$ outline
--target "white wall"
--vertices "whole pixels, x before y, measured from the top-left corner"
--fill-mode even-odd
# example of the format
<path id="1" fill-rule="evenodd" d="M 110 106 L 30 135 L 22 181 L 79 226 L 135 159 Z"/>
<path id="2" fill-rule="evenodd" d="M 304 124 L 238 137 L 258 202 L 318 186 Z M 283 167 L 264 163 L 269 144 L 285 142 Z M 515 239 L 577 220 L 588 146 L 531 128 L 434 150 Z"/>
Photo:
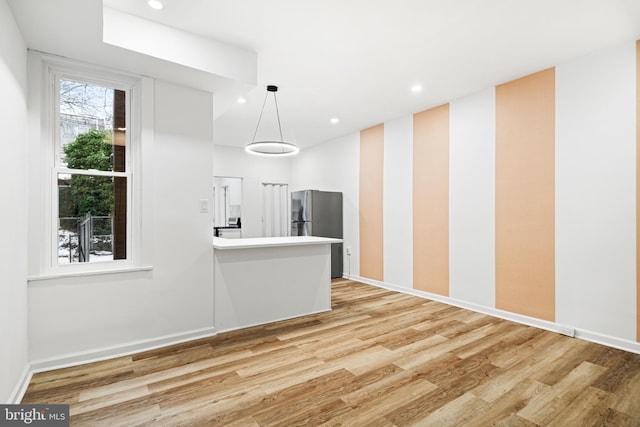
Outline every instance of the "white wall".
<path id="1" fill-rule="evenodd" d="M 0 127 L 3 133 L 0 143 L 3 161 L 0 170 L 0 195 L 3 207 L 0 211 L 0 224 L 2 224 L 2 237 L 0 247 L 0 269 L 2 273 L 2 282 L 0 288 L 0 403 L 13 403 L 28 366 L 27 319 L 27 293 L 26 288 L 27 266 L 27 198 L 27 176 L 25 166 L 27 162 L 27 53 L 24 41 L 5 0 L 0 0 L 0 85 L 2 92 L 0 99 Z"/>
<path id="2" fill-rule="evenodd" d="M 135 350 L 137 345 L 159 344 L 168 341 L 213 333 L 213 283 L 212 212 L 200 213 L 200 199 L 212 200 L 213 153 L 212 118 L 212 94 L 157 80 L 153 90 L 154 128 L 145 130 L 155 134 L 154 139 L 143 141 L 142 190 L 144 215 L 142 256 L 145 263 L 154 266 L 151 271 L 108 274 L 34 281 L 29 283 L 29 340 L 31 347 L 31 357 L 37 368 L 89 357 L 99 357 L 120 351 Z"/>
<path id="3" fill-rule="evenodd" d="M 321 144 L 301 151 L 293 163 L 291 191 L 310 189 L 326 191 L 338 191 L 343 193 L 343 226 L 344 252 L 349 246 L 352 251 L 351 257 L 345 254 L 343 266 L 345 274 L 359 275 L 359 227 L 358 223 L 359 185 L 359 166 L 360 141 L 359 132 Z"/>
<path id="4" fill-rule="evenodd" d="M 450 228 L 449 232 L 450 268 L 450 297 L 456 299 L 489 307 L 495 307 L 495 89 L 491 88 L 481 92 L 450 103 Z"/>
<path id="5" fill-rule="evenodd" d="M 413 160 L 413 117 L 411 116 L 384 123 L 384 127 L 383 216 L 384 266 L 384 281 L 402 287 L 409 289 L 413 287 L 413 219 L 412 210 Z"/>
<path id="6" fill-rule="evenodd" d="M 556 309 L 558 322 L 602 334 L 615 336 L 636 341 L 636 245 L 635 176 L 636 172 L 635 95 L 635 43 L 632 42 L 559 65 L 556 70 Z"/>
<path id="7" fill-rule="evenodd" d="M 557 331 L 566 326 L 576 328 L 579 337 L 638 352 L 640 347 L 636 340 L 637 301 L 636 296 L 636 132 L 636 46 L 635 41 L 603 50 L 556 67 L 555 216 L 556 322 L 546 322 L 495 309 L 495 87 L 450 102 L 450 279 L 449 298 L 430 295 L 411 289 L 410 278 L 412 241 L 410 233 L 411 213 L 410 175 L 412 166 L 410 116 L 385 123 L 384 179 L 384 285 L 394 289 L 402 290 Z M 293 164 L 293 180 L 296 188 L 323 188 L 343 191 L 352 202 L 344 212 L 345 238 L 353 249 L 352 274 L 358 277 L 358 196 L 359 134 L 353 134 L 303 151 Z"/>
<path id="8" fill-rule="evenodd" d="M 239 177 L 243 178 L 242 187 L 242 237 L 262 237 L 262 229 L 261 214 L 262 210 L 261 188 L 263 182 L 272 183 L 290 184 L 292 159 L 288 157 L 282 158 L 267 158 L 246 153 L 243 148 L 220 145 L 215 145 L 214 152 L 214 170 L 209 182 L 213 183 L 213 176 Z"/>

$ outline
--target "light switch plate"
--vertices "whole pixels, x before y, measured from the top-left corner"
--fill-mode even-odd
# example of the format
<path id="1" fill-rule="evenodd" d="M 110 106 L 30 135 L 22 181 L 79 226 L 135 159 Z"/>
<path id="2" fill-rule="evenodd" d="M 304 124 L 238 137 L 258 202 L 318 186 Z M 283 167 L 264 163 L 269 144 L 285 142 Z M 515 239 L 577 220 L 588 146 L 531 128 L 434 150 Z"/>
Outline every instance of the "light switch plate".
<path id="1" fill-rule="evenodd" d="M 201 199 L 200 202 L 200 212 L 203 213 L 208 213 L 208 200 L 206 199 Z"/>

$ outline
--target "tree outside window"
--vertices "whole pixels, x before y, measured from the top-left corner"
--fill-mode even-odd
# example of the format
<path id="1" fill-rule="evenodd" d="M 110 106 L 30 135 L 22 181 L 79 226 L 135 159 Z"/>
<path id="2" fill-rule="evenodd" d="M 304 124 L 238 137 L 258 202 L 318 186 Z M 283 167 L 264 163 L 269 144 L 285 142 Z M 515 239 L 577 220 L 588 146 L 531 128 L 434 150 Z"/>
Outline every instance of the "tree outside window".
<path id="1" fill-rule="evenodd" d="M 59 83 L 60 152 L 57 178 L 58 198 L 58 263 L 65 263 L 109 261 L 126 258 L 127 212 L 126 129 L 126 91 L 119 90 L 77 81 L 61 79 Z"/>

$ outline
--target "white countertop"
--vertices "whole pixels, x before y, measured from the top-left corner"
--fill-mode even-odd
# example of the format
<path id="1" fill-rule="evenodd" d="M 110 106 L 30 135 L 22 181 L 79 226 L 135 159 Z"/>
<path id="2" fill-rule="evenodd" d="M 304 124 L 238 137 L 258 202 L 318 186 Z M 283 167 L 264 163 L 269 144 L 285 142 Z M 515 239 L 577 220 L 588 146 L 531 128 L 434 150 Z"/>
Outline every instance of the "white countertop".
<path id="1" fill-rule="evenodd" d="M 329 238 L 310 236 L 291 236 L 289 237 L 273 237 L 251 238 L 245 238 L 235 239 L 216 237 L 213 238 L 213 247 L 220 250 L 253 248 L 274 247 L 301 245 L 328 244 L 335 243 L 339 243 L 343 241 L 342 239 Z"/>

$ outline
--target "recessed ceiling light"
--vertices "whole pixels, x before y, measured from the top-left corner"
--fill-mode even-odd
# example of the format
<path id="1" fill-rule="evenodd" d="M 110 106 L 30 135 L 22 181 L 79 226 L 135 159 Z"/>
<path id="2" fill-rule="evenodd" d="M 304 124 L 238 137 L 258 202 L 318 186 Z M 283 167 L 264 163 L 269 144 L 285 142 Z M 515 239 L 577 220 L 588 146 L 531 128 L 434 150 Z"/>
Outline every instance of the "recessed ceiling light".
<path id="1" fill-rule="evenodd" d="M 164 5 L 162 1 L 158 0 L 148 0 L 147 2 L 148 6 L 156 10 L 162 10 L 164 7 Z"/>
<path id="2" fill-rule="evenodd" d="M 416 84 L 411 87 L 411 91 L 414 93 L 418 93 L 422 91 L 423 87 L 421 86 L 422 85 Z"/>
<path id="3" fill-rule="evenodd" d="M 238 98 L 237 99 L 237 103 L 241 104 L 245 104 L 247 102 L 246 98 L 240 97 Z"/>
<path id="4" fill-rule="evenodd" d="M 340 122 L 339 118 L 336 117 L 332 117 L 330 120 L 331 123 L 334 124 L 338 124 Z"/>

